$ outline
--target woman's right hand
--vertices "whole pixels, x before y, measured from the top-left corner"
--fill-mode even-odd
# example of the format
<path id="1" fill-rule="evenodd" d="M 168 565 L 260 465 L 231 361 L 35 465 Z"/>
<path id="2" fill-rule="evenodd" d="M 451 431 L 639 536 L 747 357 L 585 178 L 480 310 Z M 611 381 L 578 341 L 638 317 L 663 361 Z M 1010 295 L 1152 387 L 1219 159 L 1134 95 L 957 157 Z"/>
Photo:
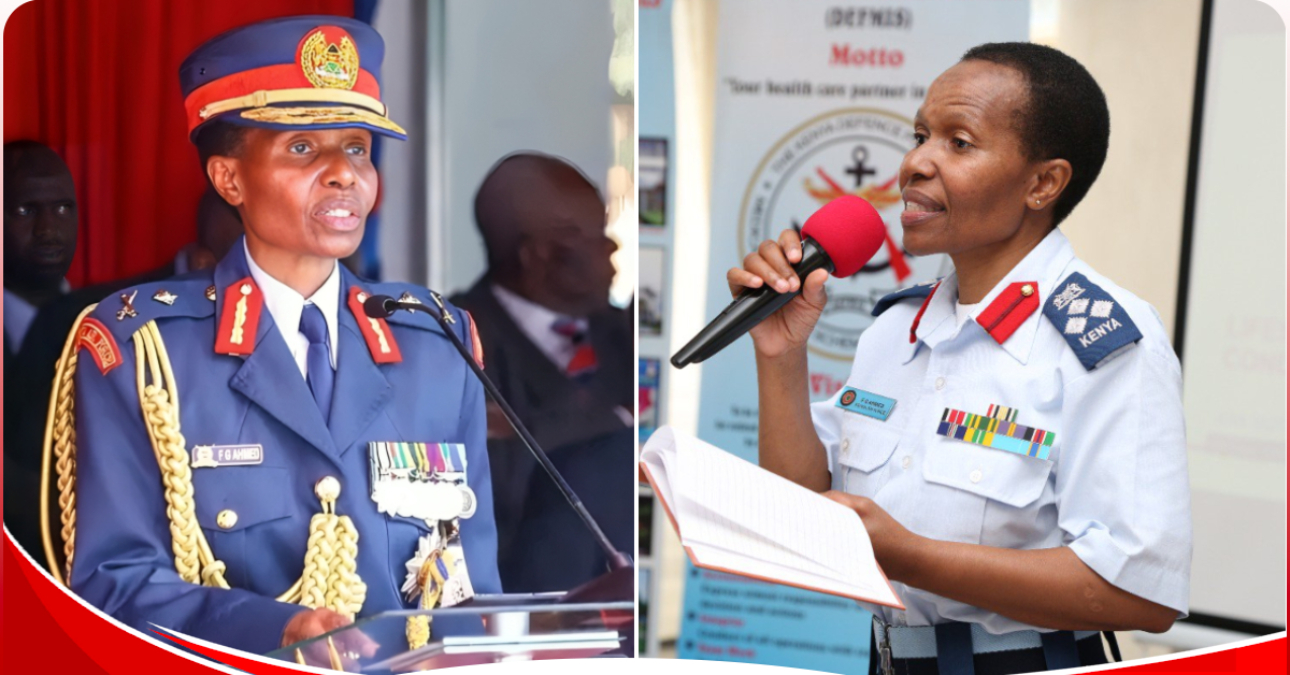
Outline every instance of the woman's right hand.
<path id="1" fill-rule="evenodd" d="M 749 331 L 758 355 L 773 358 L 803 348 L 820 316 L 827 299 L 824 287 L 829 272 L 822 269 L 811 273 L 802 283 L 791 266 L 801 260 L 802 254 L 800 237 L 794 229 L 787 229 L 780 234 L 778 241 L 766 240 L 752 253 L 745 257 L 743 268 L 731 268 L 726 275 L 732 295 L 736 296 L 746 288 L 760 288 L 766 284 L 780 293 L 797 291 L 802 286 L 802 292 L 786 305 Z"/>

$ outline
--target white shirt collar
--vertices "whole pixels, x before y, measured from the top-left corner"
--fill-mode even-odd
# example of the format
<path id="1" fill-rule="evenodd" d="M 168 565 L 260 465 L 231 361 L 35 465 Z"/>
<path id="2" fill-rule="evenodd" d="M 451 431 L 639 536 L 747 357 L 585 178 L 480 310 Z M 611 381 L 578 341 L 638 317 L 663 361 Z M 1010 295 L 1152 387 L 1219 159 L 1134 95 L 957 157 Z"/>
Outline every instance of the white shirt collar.
<path id="1" fill-rule="evenodd" d="M 553 325 L 559 320 L 570 318 L 531 301 L 497 284 L 492 284 L 491 289 L 498 302 L 520 328 L 523 333 L 554 363 L 562 369 L 567 367 L 576 349 L 569 339 L 553 330 Z M 586 322 L 582 320 L 584 330 Z"/>
<path id="2" fill-rule="evenodd" d="M 320 288 L 307 299 L 290 287 L 271 276 L 255 262 L 243 237 L 243 245 L 250 274 L 263 295 L 265 305 L 286 342 L 302 371 L 307 372 L 307 358 L 308 340 L 299 330 L 300 319 L 305 303 L 312 303 L 321 310 L 327 324 L 332 367 L 336 367 L 338 333 L 339 279 L 339 264 L 335 262 L 332 272 Z"/>
<path id="3" fill-rule="evenodd" d="M 1033 281 L 1037 283 L 1040 296 L 1039 307 L 1001 347 L 1025 364 L 1041 318 L 1043 304 L 1062 278 L 1064 272 L 1074 258 L 1074 253 L 1069 241 L 1059 229 L 1054 228 L 978 303 L 972 307 L 971 315 L 973 319 L 987 308 L 1011 284 L 1018 281 Z M 918 341 L 912 345 L 906 360 L 912 359 L 920 342 L 933 348 L 942 340 L 955 338 L 967 322 L 945 321 L 955 316 L 958 294 L 957 273 L 951 273 L 944 278 L 935 289 L 916 331 Z"/>

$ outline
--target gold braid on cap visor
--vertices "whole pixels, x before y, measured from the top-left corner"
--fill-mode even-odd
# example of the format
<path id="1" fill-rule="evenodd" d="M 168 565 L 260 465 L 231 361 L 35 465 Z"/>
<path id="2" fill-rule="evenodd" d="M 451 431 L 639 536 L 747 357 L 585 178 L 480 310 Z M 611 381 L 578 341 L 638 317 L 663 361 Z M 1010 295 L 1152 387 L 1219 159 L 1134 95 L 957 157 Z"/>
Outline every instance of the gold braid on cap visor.
<path id="1" fill-rule="evenodd" d="M 202 107 L 198 115 L 204 120 L 226 112 L 242 110 L 241 117 L 253 121 L 299 125 L 347 123 L 360 122 L 405 135 L 406 131 L 387 117 L 388 109 L 382 102 L 372 96 L 352 91 L 332 89 L 299 88 L 268 91 L 261 90 L 248 95 L 214 102 Z M 287 107 L 268 107 L 280 103 L 336 103 L 341 105 L 333 106 Z"/>
<path id="2" fill-rule="evenodd" d="M 407 131 L 387 118 L 363 109 L 348 107 L 266 107 L 241 111 L 240 116 L 244 119 L 260 122 L 297 125 L 352 123 L 360 122 L 405 135 Z"/>

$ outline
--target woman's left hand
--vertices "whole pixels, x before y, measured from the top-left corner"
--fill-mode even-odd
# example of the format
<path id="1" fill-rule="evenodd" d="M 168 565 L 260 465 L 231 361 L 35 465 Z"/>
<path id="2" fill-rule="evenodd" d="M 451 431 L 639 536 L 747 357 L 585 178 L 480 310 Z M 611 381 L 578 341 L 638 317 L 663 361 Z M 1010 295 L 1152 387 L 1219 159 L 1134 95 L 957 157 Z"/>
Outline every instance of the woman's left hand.
<path id="1" fill-rule="evenodd" d="M 916 555 L 915 547 L 920 538 L 908 530 L 872 500 L 868 498 L 834 490 L 829 490 L 820 494 L 856 512 L 862 520 L 870 538 L 875 557 L 889 579 L 900 580 L 904 578 L 907 567 Z"/>

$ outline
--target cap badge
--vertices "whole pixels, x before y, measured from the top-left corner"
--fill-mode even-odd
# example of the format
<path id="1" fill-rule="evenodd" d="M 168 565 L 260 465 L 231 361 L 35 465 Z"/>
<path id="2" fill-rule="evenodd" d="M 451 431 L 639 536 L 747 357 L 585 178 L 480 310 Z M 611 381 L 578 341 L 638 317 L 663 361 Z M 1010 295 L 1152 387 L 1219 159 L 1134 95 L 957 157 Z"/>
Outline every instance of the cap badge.
<path id="1" fill-rule="evenodd" d="M 316 88 L 353 89 L 357 81 L 359 70 L 359 54 L 354 42 L 347 32 L 337 27 L 318 27 L 305 38 L 300 45 L 298 59 L 306 78 Z"/>

